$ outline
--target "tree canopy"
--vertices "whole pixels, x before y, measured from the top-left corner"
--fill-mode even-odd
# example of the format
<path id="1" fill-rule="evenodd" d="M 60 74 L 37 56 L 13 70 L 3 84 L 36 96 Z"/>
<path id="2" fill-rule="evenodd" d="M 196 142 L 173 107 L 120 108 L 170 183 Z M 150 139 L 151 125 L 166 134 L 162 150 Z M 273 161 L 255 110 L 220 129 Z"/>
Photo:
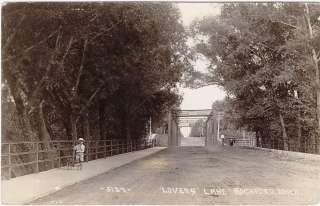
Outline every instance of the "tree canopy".
<path id="1" fill-rule="evenodd" d="M 320 57 L 319 53 L 320 23 L 319 19 L 320 13 L 320 6 L 316 4 L 288 3 L 228 3 L 223 5 L 220 17 L 207 17 L 193 24 L 193 30 L 196 35 L 202 34 L 208 39 L 197 45 L 197 51 L 206 56 L 211 62 L 210 71 L 205 79 L 206 83 L 217 84 L 223 87 L 229 96 L 228 102 L 232 103 L 234 112 L 239 116 L 239 126 L 246 126 L 255 131 L 261 144 L 266 146 L 273 141 L 279 141 L 282 149 L 299 150 L 303 147 L 312 152 L 318 151 L 320 142 L 319 137 L 320 108 L 319 81 L 319 70 L 318 65 Z"/>
<path id="2" fill-rule="evenodd" d="M 179 102 L 180 98 L 176 92 L 176 84 L 179 80 L 185 68 L 186 35 L 183 27 L 179 20 L 180 15 L 176 7 L 169 3 L 108 3 L 10 3 L 4 6 L 2 10 L 3 19 L 2 24 L 2 47 L 3 89 L 7 88 L 8 97 L 5 103 L 14 105 L 14 115 L 22 132 L 17 136 L 13 134 L 9 127 L 3 130 L 6 141 L 18 141 L 24 139 L 34 140 L 38 139 L 45 140 L 60 138 L 75 139 L 80 136 L 87 138 L 103 139 L 108 138 L 141 138 L 146 132 L 145 126 L 150 116 L 155 119 L 163 114 L 171 106 Z M 62 131 L 61 137 L 55 136 L 55 127 Z M 13 113 L 9 111 L 3 111 L 8 115 Z"/>

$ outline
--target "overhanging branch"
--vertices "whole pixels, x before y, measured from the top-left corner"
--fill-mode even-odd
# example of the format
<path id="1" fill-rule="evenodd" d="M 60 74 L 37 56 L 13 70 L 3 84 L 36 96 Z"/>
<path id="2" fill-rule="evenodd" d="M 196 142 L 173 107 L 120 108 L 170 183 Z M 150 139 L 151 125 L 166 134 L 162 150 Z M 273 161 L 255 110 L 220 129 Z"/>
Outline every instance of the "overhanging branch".
<path id="1" fill-rule="evenodd" d="M 76 96 L 80 82 L 80 78 L 82 74 L 84 65 L 85 53 L 87 48 L 88 40 L 86 39 L 84 43 L 84 46 L 82 54 L 81 62 L 79 70 L 77 77 L 76 83 L 74 88 L 74 92 L 73 90 L 74 93 L 73 96 Z"/>
<path id="2" fill-rule="evenodd" d="M 77 116 L 76 122 L 79 122 L 77 121 L 81 118 L 80 117 L 83 113 L 90 105 L 93 100 L 100 91 L 105 85 L 106 84 L 101 84 L 103 85 L 100 85 L 90 97 L 86 104 L 80 111 L 78 117 Z"/>

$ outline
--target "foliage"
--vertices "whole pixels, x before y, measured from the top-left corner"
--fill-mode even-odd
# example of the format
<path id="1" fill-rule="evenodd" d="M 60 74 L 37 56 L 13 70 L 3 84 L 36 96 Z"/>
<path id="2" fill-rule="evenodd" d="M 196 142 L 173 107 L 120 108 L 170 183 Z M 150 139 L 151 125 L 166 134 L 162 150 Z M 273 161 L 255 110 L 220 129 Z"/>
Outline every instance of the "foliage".
<path id="1" fill-rule="evenodd" d="M 207 57 L 211 62 L 210 73 L 207 81 L 223 86 L 232 102 L 232 108 L 239 117 L 240 126 L 246 126 L 256 132 L 263 145 L 267 145 L 271 139 L 282 139 L 284 149 L 289 149 L 288 143 L 292 140 L 297 144 L 299 149 L 309 146 L 301 144 L 308 142 L 318 146 L 320 142 L 317 136 L 317 125 L 320 120 L 315 114 L 317 109 L 316 101 L 319 90 L 316 85 L 317 80 L 316 73 L 318 68 L 314 61 L 312 51 L 319 51 L 320 23 L 319 18 L 320 6 L 315 4 L 287 3 L 256 3 L 244 4 L 228 3 L 223 6 L 221 14 L 218 18 L 208 17 L 194 24 L 194 32 L 208 37 L 208 41 L 197 45 L 197 50 Z M 312 24 L 308 28 L 308 18 Z M 313 153 L 316 148 L 309 148 Z M 310 31 L 313 31 L 313 36 L 310 36 Z"/>
<path id="2" fill-rule="evenodd" d="M 204 135 L 205 123 L 206 122 L 202 119 L 200 119 L 198 120 L 192 124 L 192 125 L 191 129 L 190 134 L 189 136 L 194 137 L 200 137 Z"/>
<path id="3" fill-rule="evenodd" d="M 10 3 L 3 7 L 2 35 L 3 82 L 9 89 L 8 96 L 12 98 L 14 104 L 21 123 L 22 134 L 31 140 L 35 140 L 39 137 L 43 140 L 55 139 L 54 127 L 60 128 L 63 133 L 60 138 L 75 139 L 80 136 L 99 139 L 112 138 L 141 138 L 145 132 L 145 126 L 150 115 L 155 119 L 165 113 L 166 109 L 180 100 L 175 88 L 184 70 L 185 53 L 186 49 L 185 42 L 186 35 L 182 26 L 179 22 L 179 14 L 176 8 L 170 3 Z M 20 141 L 23 137 L 2 135 L 9 141 Z"/>

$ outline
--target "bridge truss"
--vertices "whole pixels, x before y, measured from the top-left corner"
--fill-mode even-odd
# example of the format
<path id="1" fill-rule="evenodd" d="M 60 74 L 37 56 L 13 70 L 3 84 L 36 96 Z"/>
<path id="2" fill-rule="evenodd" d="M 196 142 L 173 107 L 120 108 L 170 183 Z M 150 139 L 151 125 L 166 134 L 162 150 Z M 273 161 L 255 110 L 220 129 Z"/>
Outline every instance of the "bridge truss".
<path id="1" fill-rule="evenodd" d="M 169 138 L 168 142 L 169 146 L 180 146 L 181 140 L 180 128 L 185 127 L 192 127 L 198 120 L 203 120 L 201 133 L 205 138 L 205 145 L 208 146 L 216 144 L 221 144 L 223 140 L 221 138 L 221 134 L 226 136 L 225 140 L 236 139 L 238 145 L 249 146 L 254 146 L 256 143 L 255 136 L 249 135 L 245 135 L 246 131 L 242 130 L 240 131 L 235 128 L 230 128 L 230 123 L 223 112 L 219 111 L 215 111 L 210 109 L 205 109 L 201 110 L 173 110 L 169 112 L 168 121 L 168 130 Z"/>
<path id="2" fill-rule="evenodd" d="M 205 131 L 207 131 L 207 125 L 208 119 L 212 118 L 214 115 L 213 111 L 210 109 L 203 109 L 201 110 L 172 110 L 169 114 L 168 121 L 169 121 L 168 125 L 169 125 L 168 129 L 169 137 L 169 146 L 180 146 L 181 136 L 179 128 L 186 127 L 192 127 L 197 121 L 202 120 L 206 124 L 203 126 Z M 206 137 L 206 141 L 207 143 L 207 139 Z"/>

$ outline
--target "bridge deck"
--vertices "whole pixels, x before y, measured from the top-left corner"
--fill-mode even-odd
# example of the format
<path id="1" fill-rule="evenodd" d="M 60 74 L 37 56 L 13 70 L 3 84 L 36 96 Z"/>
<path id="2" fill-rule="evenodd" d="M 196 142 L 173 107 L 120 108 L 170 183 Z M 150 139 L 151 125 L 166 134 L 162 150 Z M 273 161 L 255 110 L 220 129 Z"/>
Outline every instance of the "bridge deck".
<path id="1" fill-rule="evenodd" d="M 182 138 L 181 139 L 181 146 L 205 146 L 205 137 L 184 137 Z"/>
<path id="2" fill-rule="evenodd" d="M 40 204 L 278 204 L 313 204 L 320 201 L 320 162 L 309 159 L 283 159 L 268 152 L 230 147 L 217 148 L 211 152 L 202 147 L 180 147 L 177 151 L 165 150 L 153 155 L 126 165 L 99 176 L 90 179 L 64 189 L 46 197 L 37 200 L 32 203 Z"/>

